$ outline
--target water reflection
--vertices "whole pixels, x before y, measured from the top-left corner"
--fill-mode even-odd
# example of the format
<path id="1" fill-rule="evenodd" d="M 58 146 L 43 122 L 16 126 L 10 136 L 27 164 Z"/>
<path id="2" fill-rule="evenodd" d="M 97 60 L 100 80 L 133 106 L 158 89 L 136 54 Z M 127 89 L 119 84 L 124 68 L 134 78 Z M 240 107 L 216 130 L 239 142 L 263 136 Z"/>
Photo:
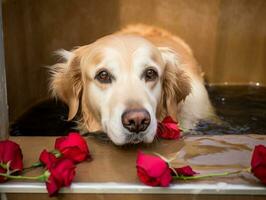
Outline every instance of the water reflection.
<path id="1" fill-rule="evenodd" d="M 194 168 L 200 171 L 219 171 L 223 169 L 230 170 L 242 169 L 250 167 L 250 162 L 252 151 L 255 145 L 261 144 L 266 145 L 266 141 L 263 135 L 261 139 L 258 135 L 225 135 L 223 136 L 203 136 L 185 137 L 183 145 L 176 157 L 175 162 L 176 165 L 181 166 L 185 164 L 190 164 Z"/>

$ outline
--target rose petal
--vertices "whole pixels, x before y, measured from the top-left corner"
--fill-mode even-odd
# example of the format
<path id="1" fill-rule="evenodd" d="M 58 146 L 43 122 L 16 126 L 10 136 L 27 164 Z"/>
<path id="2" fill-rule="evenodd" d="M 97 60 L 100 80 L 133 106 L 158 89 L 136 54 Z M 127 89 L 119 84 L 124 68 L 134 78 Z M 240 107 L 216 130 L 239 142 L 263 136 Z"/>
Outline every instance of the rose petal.
<path id="1" fill-rule="evenodd" d="M 137 166 L 145 170 L 148 175 L 152 177 L 157 177 L 161 175 L 168 167 L 167 163 L 163 160 L 160 157 L 151 155 L 145 154 L 140 151 L 139 150 L 137 157 Z"/>
<path id="2" fill-rule="evenodd" d="M 12 141 L 8 140 L 3 140 L 5 141 L 0 141 L 0 162 L 5 164 L 9 163 L 10 165 L 10 169 L 13 170 L 17 170 L 16 173 L 19 172 L 21 172 L 23 169 L 23 160 L 22 162 L 23 157 L 22 152 L 20 146 L 16 143 Z"/>
<path id="3" fill-rule="evenodd" d="M 76 168 L 74 164 L 71 160 L 67 159 L 61 159 L 57 161 L 56 166 L 52 169 L 50 170 L 54 177 L 58 180 L 62 180 L 63 185 L 65 186 L 69 186 L 71 183 L 75 175 L 75 168 Z"/>
<path id="4" fill-rule="evenodd" d="M 251 170 L 255 177 L 256 176 L 262 183 L 266 184 L 266 147 L 262 145 L 256 145 L 252 155 L 251 164 Z"/>
<path id="5" fill-rule="evenodd" d="M 183 166 L 185 167 L 178 168 L 174 168 L 175 172 L 179 175 L 188 176 L 192 176 L 196 174 L 198 174 L 194 171 L 193 170 L 190 166 Z"/>
<path id="6" fill-rule="evenodd" d="M 157 123 L 157 136 L 161 138 L 168 139 L 179 139 L 180 137 L 180 132 L 181 132 L 178 126 L 177 122 L 175 122 L 170 116 L 166 116 L 162 121 Z"/>
<path id="7" fill-rule="evenodd" d="M 162 177 L 161 178 L 161 186 L 164 187 L 168 187 L 171 181 L 172 181 L 171 171 L 172 170 L 168 168 L 164 173 Z"/>
<path id="8" fill-rule="evenodd" d="M 160 185 L 160 180 L 159 182 L 158 178 L 151 177 L 146 173 L 145 169 L 143 169 L 139 167 L 137 167 L 137 174 L 140 180 L 147 185 L 152 186 L 156 186 Z"/>
<path id="9" fill-rule="evenodd" d="M 48 181 L 47 180 L 46 185 L 49 195 L 52 196 L 56 195 L 57 193 L 60 189 L 61 188 L 65 186 L 69 186 L 73 180 L 75 175 L 75 166 L 73 161 L 69 159 L 65 158 L 58 158 L 53 164 L 48 170 L 49 170 L 50 174 Z"/>
<path id="10" fill-rule="evenodd" d="M 258 145 L 256 146 L 255 147 L 255 148 L 253 152 L 251 163 L 252 168 L 258 167 L 257 166 L 262 164 L 266 164 L 266 147 L 262 145 Z"/>
<path id="11" fill-rule="evenodd" d="M 141 182 L 142 182 L 147 185 L 152 186 L 160 186 L 167 187 L 170 183 L 172 179 L 171 172 L 171 171 L 167 163 L 162 159 L 160 157 L 151 155 L 145 154 L 140 151 L 139 150 L 136 163 L 137 169 L 137 174 Z"/>
<path id="12" fill-rule="evenodd" d="M 72 132 L 73 133 L 69 133 L 68 136 L 57 138 L 55 144 L 55 149 L 59 150 L 64 156 L 65 157 L 70 159 L 77 163 L 80 162 L 81 162 L 91 157 L 90 156 L 90 155 L 88 147 L 86 142 L 84 138 L 78 133 Z"/>
<path id="13" fill-rule="evenodd" d="M 51 168 L 53 164 L 54 163 L 55 163 L 57 159 L 56 159 L 55 155 L 51 153 L 46 150 L 43 150 L 40 155 L 39 158 L 40 162 L 42 162 L 46 167 L 47 168 Z"/>
<path id="14" fill-rule="evenodd" d="M 171 116 L 166 116 L 162 121 L 163 124 L 169 123 L 172 124 L 177 124 L 177 122 L 173 120 Z"/>
<path id="15" fill-rule="evenodd" d="M 173 128 L 169 128 L 169 126 L 167 125 L 161 124 L 163 123 L 158 123 L 157 126 L 157 136 L 164 139 L 179 139 L 180 137 L 180 131 L 176 126 L 175 124 L 175 129 Z"/>
<path id="16" fill-rule="evenodd" d="M 56 183 L 56 180 L 52 177 L 54 176 L 50 176 L 47 182 L 46 181 L 46 186 L 49 196 L 51 197 L 57 194 L 57 193 L 60 189 L 62 187 L 58 187 L 58 183 Z"/>

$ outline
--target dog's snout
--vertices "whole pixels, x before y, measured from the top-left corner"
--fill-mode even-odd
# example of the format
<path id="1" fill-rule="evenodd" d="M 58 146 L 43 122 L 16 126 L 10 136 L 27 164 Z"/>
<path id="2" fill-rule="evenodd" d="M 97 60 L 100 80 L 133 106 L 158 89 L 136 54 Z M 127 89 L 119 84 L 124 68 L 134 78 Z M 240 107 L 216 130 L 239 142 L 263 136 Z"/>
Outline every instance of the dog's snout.
<path id="1" fill-rule="evenodd" d="M 122 123 L 125 128 L 131 132 L 138 133 L 146 130 L 150 123 L 150 115 L 148 111 L 144 109 L 129 109 L 124 112 L 122 116 Z"/>

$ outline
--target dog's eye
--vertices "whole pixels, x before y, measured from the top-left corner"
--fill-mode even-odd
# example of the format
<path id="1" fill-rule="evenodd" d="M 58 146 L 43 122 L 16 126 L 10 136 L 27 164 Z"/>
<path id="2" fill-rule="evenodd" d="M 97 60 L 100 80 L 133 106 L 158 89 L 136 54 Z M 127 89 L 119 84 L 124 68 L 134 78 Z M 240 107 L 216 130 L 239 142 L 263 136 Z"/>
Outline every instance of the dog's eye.
<path id="1" fill-rule="evenodd" d="M 106 71 L 104 70 L 102 71 L 101 71 L 98 73 L 97 74 L 95 78 L 100 82 L 103 83 L 111 83 L 112 81 L 112 75 Z"/>
<path id="2" fill-rule="evenodd" d="M 145 79 L 146 82 L 151 81 L 153 81 L 157 79 L 158 75 L 158 73 L 153 69 L 147 69 L 144 73 L 143 75 Z"/>

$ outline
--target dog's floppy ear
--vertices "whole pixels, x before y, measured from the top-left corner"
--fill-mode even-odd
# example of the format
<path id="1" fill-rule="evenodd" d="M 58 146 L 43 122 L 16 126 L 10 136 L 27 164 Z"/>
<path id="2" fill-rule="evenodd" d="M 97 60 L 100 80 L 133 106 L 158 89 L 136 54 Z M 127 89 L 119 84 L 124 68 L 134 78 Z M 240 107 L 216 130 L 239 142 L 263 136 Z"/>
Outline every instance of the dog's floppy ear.
<path id="1" fill-rule="evenodd" d="M 162 91 L 161 100 L 158 109 L 159 115 L 170 115 L 175 119 L 176 119 L 178 107 L 178 103 L 186 98 L 186 97 L 191 91 L 190 79 L 189 78 L 186 74 L 184 70 L 182 70 L 180 62 L 178 58 L 178 57 L 174 51 L 167 47 L 158 47 L 161 53 L 165 66 L 165 68 L 164 73 L 162 77 Z"/>
<path id="2" fill-rule="evenodd" d="M 73 53 L 71 52 L 64 51 L 60 51 L 59 54 L 67 61 L 64 63 L 59 63 L 53 66 L 52 65 L 51 72 L 50 89 L 51 89 L 53 96 L 57 97 L 67 104 L 69 108 L 68 119 L 69 120 L 73 119 L 75 116 L 77 114 L 80 102 L 80 96 L 82 92 L 82 84 L 81 75 L 80 62 L 80 58 Z"/>

